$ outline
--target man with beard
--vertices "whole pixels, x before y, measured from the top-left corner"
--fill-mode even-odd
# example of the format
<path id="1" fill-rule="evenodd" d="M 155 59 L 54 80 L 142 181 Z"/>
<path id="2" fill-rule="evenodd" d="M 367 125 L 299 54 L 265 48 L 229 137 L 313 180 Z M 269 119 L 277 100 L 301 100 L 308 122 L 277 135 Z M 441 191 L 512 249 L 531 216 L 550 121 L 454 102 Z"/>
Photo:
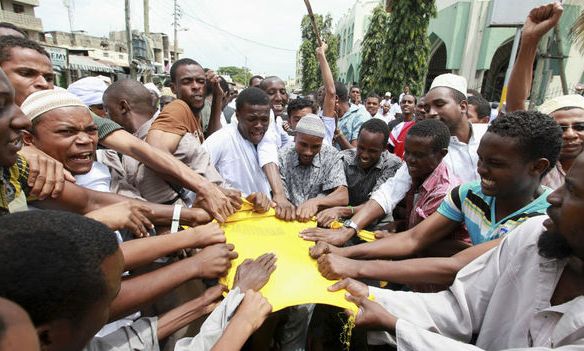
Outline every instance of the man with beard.
<path id="1" fill-rule="evenodd" d="M 584 312 L 584 287 L 583 282 L 584 273 L 584 155 L 579 155 L 566 177 L 565 184 L 548 196 L 549 207 L 547 211 L 549 217 L 539 216 L 529 220 L 507 235 L 500 245 L 472 262 L 459 272 L 452 286 L 446 291 L 435 294 L 390 291 L 367 286 L 351 279 L 346 279 L 334 285 L 330 290 L 347 289 L 350 293 L 347 298 L 359 305 L 360 310 L 356 317 L 356 325 L 380 328 L 394 336 L 389 342 L 397 344 L 398 350 L 499 350 L 511 348 L 521 350 L 528 348 L 570 350 L 581 349 L 584 342 L 581 317 Z M 379 339 L 370 334 L 369 343 L 379 343 Z M 375 302 L 366 299 L 370 294 L 375 296 Z M 470 346 L 471 339 L 476 341 Z"/>

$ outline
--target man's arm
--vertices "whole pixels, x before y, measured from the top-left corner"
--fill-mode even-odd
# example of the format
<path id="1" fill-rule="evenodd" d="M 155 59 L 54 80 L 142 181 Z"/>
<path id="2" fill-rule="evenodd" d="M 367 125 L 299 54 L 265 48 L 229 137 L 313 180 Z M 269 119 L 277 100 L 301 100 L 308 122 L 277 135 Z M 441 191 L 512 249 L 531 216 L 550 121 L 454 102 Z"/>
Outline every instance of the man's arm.
<path id="1" fill-rule="evenodd" d="M 445 286 L 451 285 L 457 274 L 464 266 L 499 244 L 502 239 L 497 239 L 471 247 L 451 257 L 433 257 L 410 259 L 397 261 L 375 260 L 354 260 L 332 254 L 325 254 L 318 258 L 318 264 L 319 270 L 324 277 L 331 280 L 346 278 L 382 280 L 400 284 L 433 284 Z"/>
<path id="2" fill-rule="evenodd" d="M 219 83 L 219 77 L 214 71 L 210 70 L 206 72 L 207 79 L 211 84 L 213 88 L 213 95 L 211 107 L 211 113 L 209 123 L 206 132 L 206 136 L 210 135 L 222 128 L 221 120 L 221 116 L 224 93 Z"/>
<path id="3" fill-rule="evenodd" d="M 84 214 L 97 210 L 103 207 L 115 204 L 122 202 L 129 201 L 139 206 L 147 206 L 152 211 L 148 214 L 148 218 L 153 224 L 164 225 L 170 225 L 172 220 L 174 206 L 156 204 L 132 199 L 116 194 L 89 190 L 68 182 L 65 182 L 62 194 L 58 199 L 48 199 L 36 202 L 35 205 L 43 208 L 64 210 L 77 213 Z M 203 210 L 196 208 L 182 208 L 180 216 L 180 221 L 188 225 L 197 224 L 202 221 L 208 220 L 208 216 Z"/>
<path id="4" fill-rule="evenodd" d="M 154 130 L 150 131 L 148 138 L 161 148 L 155 147 L 122 130 L 116 130 L 100 141 L 101 144 L 116 151 L 129 156 L 137 160 L 161 175 L 166 180 L 180 185 L 197 193 L 197 196 L 204 199 L 201 204 L 207 210 L 219 221 L 223 221 L 231 214 L 235 212 L 228 199 L 216 186 L 181 162 L 172 156 L 177 147 L 181 137 L 175 134 Z"/>
<path id="5" fill-rule="evenodd" d="M 397 233 L 381 239 L 371 242 L 343 248 L 339 248 L 338 253 L 343 256 L 358 259 L 391 258 L 400 258 L 412 256 L 429 245 L 443 238 L 457 228 L 459 223 L 451 220 L 436 212 L 413 228 L 401 233 Z"/>
<path id="6" fill-rule="evenodd" d="M 231 260 L 237 258 L 237 254 L 234 250 L 234 246 L 230 244 L 217 244 L 206 248 L 193 256 L 158 269 L 123 281 L 120 292 L 110 306 L 111 312 L 110 317 L 111 321 L 138 310 L 143 306 L 155 300 L 188 280 L 199 278 L 216 278 L 225 275 L 231 266 Z"/>
<path id="7" fill-rule="evenodd" d="M 316 49 L 316 56 L 319 63 L 321 73 L 324 83 L 324 92 L 325 94 L 323 104 L 323 115 L 327 117 L 331 117 L 335 116 L 336 120 L 335 106 L 336 98 L 336 91 L 334 83 L 334 79 L 326 57 L 327 44 L 323 42 L 323 46 Z"/>
<path id="8" fill-rule="evenodd" d="M 126 241 L 120 244 L 124 256 L 125 266 L 125 270 L 131 270 L 153 261 L 158 258 L 165 256 L 183 249 L 204 247 L 210 245 L 225 243 L 225 238 L 224 231 L 220 228 L 218 224 L 213 222 L 208 224 L 190 228 L 186 230 L 170 234 L 154 236 L 137 240 Z"/>
<path id="9" fill-rule="evenodd" d="M 277 218 L 282 219 L 286 221 L 290 221 L 296 219 L 295 207 L 287 198 L 285 190 L 285 185 L 283 181 L 279 167 L 274 163 L 270 163 L 263 166 L 263 169 L 269 181 L 272 191 L 272 199 L 276 205 L 275 210 Z"/>
<path id="10" fill-rule="evenodd" d="M 537 50 L 538 43 L 544 35 L 558 23 L 563 11 L 562 4 L 558 2 L 537 7 L 531 10 L 523 27 L 520 46 L 515 63 L 512 70 L 508 84 L 506 104 L 507 111 L 511 112 L 525 109 L 525 102 L 530 94 L 532 83 L 532 70 Z"/>

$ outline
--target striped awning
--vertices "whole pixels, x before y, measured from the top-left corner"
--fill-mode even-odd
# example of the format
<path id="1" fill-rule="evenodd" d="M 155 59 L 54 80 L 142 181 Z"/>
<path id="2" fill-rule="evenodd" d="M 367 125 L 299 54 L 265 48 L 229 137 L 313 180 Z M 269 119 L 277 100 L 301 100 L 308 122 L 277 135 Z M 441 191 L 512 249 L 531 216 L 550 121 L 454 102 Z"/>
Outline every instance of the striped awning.
<path id="1" fill-rule="evenodd" d="M 69 55 L 69 69 L 76 69 L 84 71 L 101 72 L 109 73 L 113 73 L 116 71 L 111 67 L 99 62 L 90 57 L 87 56 Z"/>

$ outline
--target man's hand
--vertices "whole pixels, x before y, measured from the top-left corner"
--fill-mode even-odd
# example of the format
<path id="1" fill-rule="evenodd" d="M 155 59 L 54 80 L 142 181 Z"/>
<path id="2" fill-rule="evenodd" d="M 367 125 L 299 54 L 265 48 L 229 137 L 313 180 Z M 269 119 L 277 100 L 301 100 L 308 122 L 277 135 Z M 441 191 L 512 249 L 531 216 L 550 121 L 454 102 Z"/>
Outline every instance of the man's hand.
<path id="1" fill-rule="evenodd" d="M 295 215 L 296 210 L 293 204 L 289 202 L 289 201 L 284 195 L 280 194 L 275 194 L 273 198 L 275 205 L 276 218 L 281 219 L 287 221 L 293 221 L 296 217 L 296 213 Z"/>
<path id="2" fill-rule="evenodd" d="M 277 258 L 274 253 L 266 253 L 255 259 L 256 260 L 247 259 L 238 266 L 233 285 L 239 287 L 241 292 L 251 290 L 258 291 L 265 285 L 276 268 L 275 262 Z"/>
<path id="3" fill-rule="evenodd" d="M 254 205 L 254 211 L 260 213 L 264 213 L 268 211 L 271 207 L 272 206 L 272 202 L 268 197 L 268 196 L 260 192 L 256 192 L 251 194 L 245 199 Z"/>
<path id="4" fill-rule="evenodd" d="M 322 276 L 330 280 L 333 280 L 345 278 L 359 278 L 358 276 L 360 261 L 355 260 L 332 254 L 324 254 L 319 257 L 317 261 L 318 263 L 318 269 Z"/>
<path id="5" fill-rule="evenodd" d="M 180 235 L 185 235 L 187 231 L 193 235 L 196 242 L 196 248 L 200 248 L 212 245 L 224 243 L 226 242 L 226 238 L 223 230 L 218 223 L 213 222 L 188 229 L 180 233 Z"/>
<path id="6" fill-rule="evenodd" d="M 323 255 L 331 253 L 334 253 L 338 255 L 340 250 L 339 248 L 326 242 L 322 241 L 318 241 L 315 246 L 310 247 L 309 250 L 309 254 L 312 258 L 317 259 Z"/>
<path id="7" fill-rule="evenodd" d="M 362 297 L 369 298 L 369 287 L 365 284 L 351 278 L 346 278 L 329 287 L 328 290 L 332 292 L 338 291 L 343 289 L 347 290 L 347 292 L 355 297 Z"/>
<path id="8" fill-rule="evenodd" d="M 229 200 L 231 205 L 236 209 L 236 211 L 240 209 L 243 203 L 242 199 L 242 195 L 240 191 L 239 190 L 223 188 L 224 187 L 219 187 L 222 193 L 226 195 L 227 196 Z"/>
<path id="9" fill-rule="evenodd" d="M 257 330 L 263 323 L 271 312 L 272 311 L 272 307 L 268 301 L 258 292 L 251 290 L 247 290 L 243 300 L 236 311 L 230 323 L 235 325 L 246 324 L 250 326 L 252 332 Z"/>
<path id="10" fill-rule="evenodd" d="M 223 223 L 227 218 L 237 210 L 232 204 L 229 198 L 214 184 L 209 182 L 209 184 L 203 187 L 197 194 L 196 206 L 202 208 L 211 214 L 218 221 Z"/>
<path id="11" fill-rule="evenodd" d="M 374 232 L 376 240 L 377 239 L 382 239 L 396 234 L 391 232 L 390 232 L 386 230 L 378 230 Z"/>
<path id="12" fill-rule="evenodd" d="M 301 222 L 305 222 L 310 221 L 312 217 L 316 215 L 318 211 L 319 200 L 315 198 L 306 201 L 296 208 L 296 219 Z"/>
<path id="13" fill-rule="evenodd" d="M 309 228 L 300 232 L 299 236 L 303 239 L 309 241 L 323 241 L 336 246 L 341 246 L 350 239 L 353 235 L 354 231 L 346 228 L 336 229 Z"/>
<path id="14" fill-rule="evenodd" d="M 213 70 L 209 70 L 205 73 L 206 75 L 206 79 L 210 87 L 212 87 L 214 96 L 218 96 L 222 98 L 224 96 L 224 92 L 221 87 L 220 84 L 219 75 L 217 75 Z"/>
<path id="15" fill-rule="evenodd" d="M 31 189 L 30 194 L 41 200 L 45 199 L 50 196 L 53 198 L 59 197 L 63 189 L 65 181 L 75 182 L 75 178 L 68 171 L 64 169 L 62 163 L 57 161 L 36 148 L 29 146 L 22 147 L 21 153 L 27 161 L 29 168 L 28 185 Z"/>
<path id="16" fill-rule="evenodd" d="M 197 253 L 194 257 L 197 261 L 199 272 L 198 277 L 211 279 L 223 276 L 227 274 L 227 272 L 231 266 L 231 261 L 239 256 L 234 250 L 234 246 L 231 244 L 216 244 L 218 245 L 209 246 Z"/>
<path id="17" fill-rule="evenodd" d="M 316 50 L 316 55 L 326 56 L 325 55 L 325 54 L 328 48 L 328 45 L 323 40 L 322 45 L 322 46 L 317 47 Z"/>
<path id="18" fill-rule="evenodd" d="M 523 27 L 522 36 L 523 40 L 528 40 L 537 42 L 551 29 L 558 23 L 562 14 L 563 10 L 562 4 L 559 2 L 555 2 L 549 4 L 540 6 L 533 9 L 530 12 Z"/>
<path id="19" fill-rule="evenodd" d="M 148 231 L 155 227 L 147 217 L 153 213 L 150 208 L 135 201 L 128 201 L 130 200 L 103 207 L 97 210 L 87 213 L 85 216 L 101 222 L 105 224 L 112 230 L 127 229 L 132 233 L 135 238 L 145 237 L 149 235 Z"/>
<path id="20" fill-rule="evenodd" d="M 387 331 L 394 334 L 397 322 L 397 318 L 386 310 L 385 308 L 378 303 L 370 300 L 366 297 L 357 297 L 347 293 L 346 299 L 351 302 L 355 303 L 359 308 L 359 309 L 355 318 L 355 326 L 366 327 L 372 329 L 378 329 Z M 353 315 L 353 311 L 348 310 L 344 311 L 349 315 Z"/>
<path id="21" fill-rule="evenodd" d="M 333 222 L 338 220 L 341 218 L 342 214 L 343 207 L 332 207 L 334 208 L 329 208 L 322 211 L 318 213 L 317 218 L 317 222 L 319 226 L 325 228 L 329 228 Z"/>

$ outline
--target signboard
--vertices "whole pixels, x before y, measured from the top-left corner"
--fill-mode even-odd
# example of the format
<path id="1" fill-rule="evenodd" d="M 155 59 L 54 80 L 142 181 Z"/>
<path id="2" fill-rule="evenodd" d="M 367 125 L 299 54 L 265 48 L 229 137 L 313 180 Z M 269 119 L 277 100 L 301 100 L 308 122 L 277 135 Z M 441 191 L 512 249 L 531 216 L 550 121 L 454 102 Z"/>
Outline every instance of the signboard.
<path id="1" fill-rule="evenodd" d="M 64 48 L 48 46 L 43 46 L 43 47 L 49 54 L 53 65 L 56 66 L 63 68 L 68 68 L 68 50 Z"/>
<path id="2" fill-rule="evenodd" d="M 489 24 L 490 27 L 521 27 L 532 8 L 550 3 L 550 0 L 493 0 L 492 12 Z"/>

